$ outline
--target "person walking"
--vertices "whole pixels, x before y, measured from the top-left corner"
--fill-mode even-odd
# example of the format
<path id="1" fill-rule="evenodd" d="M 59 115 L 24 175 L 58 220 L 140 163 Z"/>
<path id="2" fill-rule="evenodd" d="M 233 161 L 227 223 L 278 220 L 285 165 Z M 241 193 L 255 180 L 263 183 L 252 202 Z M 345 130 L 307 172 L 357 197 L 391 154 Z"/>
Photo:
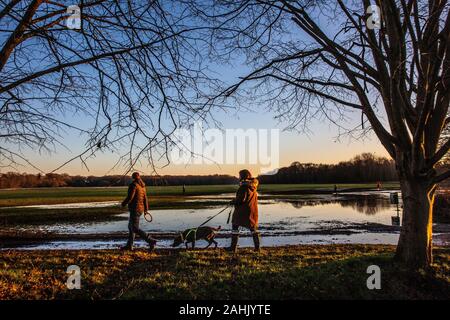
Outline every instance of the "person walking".
<path id="1" fill-rule="evenodd" d="M 133 182 L 129 185 L 127 197 L 122 203 L 122 207 L 128 206 L 129 212 L 129 221 L 128 225 L 129 235 L 127 244 L 121 250 L 133 250 L 135 235 L 137 234 L 146 241 L 149 245 L 151 250 L 153 250 L 155 246 L 157 241 L 142 230 L 139 227 L 140 218 L 142 214 L 148 211 L 148 203 L 145 184 L 141 178 L 139 172 L 134 172 L 132 175 Z"/>
<path id="2" fill-rule="evenodd" d="M 257 188 L 259 184 L 258 180 L 252 177 L 250 171 L 245 169 L 240 171 L 239 174 L 240 185 L 235 198 L 231 203 L 235 206 L 232 218 L 232 234 L 231 245 L 227 250 L 234 253 L 237 252 L 237 246 L 239 238 L 239 227 L 243 227 L 249 229 L 252 233 L 254 243 L 255 251 L 260 252 L 260 236 L 258 230 L 258 197 Z"/>

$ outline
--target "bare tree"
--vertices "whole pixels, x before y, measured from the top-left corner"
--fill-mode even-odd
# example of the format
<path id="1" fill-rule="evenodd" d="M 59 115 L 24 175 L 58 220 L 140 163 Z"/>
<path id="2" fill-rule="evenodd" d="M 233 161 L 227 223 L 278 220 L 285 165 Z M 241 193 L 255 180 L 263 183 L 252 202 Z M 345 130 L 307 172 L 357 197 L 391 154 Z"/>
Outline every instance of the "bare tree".
<path id="1" fill-rule="evenodd" d="M 76 157 L 84 161 L 98 151 L 110 148 L 116 150 L 128 150 L 119 161 L 131 169 L 136 162 L 145 157 L 154 165 L 174 143 L 171 134 L 177 127 L 189 125 L 193 120 L 208 117 L 209 111 L 205 104 L 209 90 L 218 83 L 208 75 L 198 52 L 202 45 L 204 28 L 198 25 L 185 4 L 181 2 L 157 1 L 84 0 L 78 3 L 78 8 L 67 8 L 67 1 L 17 0 L 8 1 L 0 0 L 0 162 L 3 167 L 25 162 L 32 166 L 34 162 L 23 154 L 25 149 L 52 151 L 58 145 L 65 145 L 63 137 L 65 133 L 78 132 L 86 137 L 86 150 Z M 90 120 L 91 126 L 76 125 L 71 119 L 79 115 Z M 81 24 L 79 29 L 68 28 L 77 25 L 77 18 Z M 162 159 L 163 164 L 169 159 Z"/>
<path id="2" fill-rule="evenodd" d="M 213 1 L 196 7 L 198 14 L 214 25 L 211 33 L 212 47 L 217 48 L 213 54 L 226 60 L 237 54 L 246 54 L 248 64 L 253 65 L 253 71 L 242 78 L 239 82 L 222 92 L 221 97 L 251 94 L 256 102 L 267 105 L 278 113 L 278 117 L 292 127 L 307 125 L 311 118 L 320 114 L 341 126 L 345 109 L 361 114 L 361 125 L 363 130 L 371 129 L 395 162 L 400 181 L 404 208 L 402 228 L 396 254 L 398 260 L 412 267 L 430 266 L 432 259 L 432 212 L 436 184 L 450 177 L 450 171 L 437 172 L 435 167 L 450 148 L 448 137 L 438 146 L 441 135 L 450 122 L 448 115 L 450 95 L 450 23 L 449 6 L 447 0 L 340 0 L 332 1 L 310 0 L 242 0 L 238 1 Z"/>
<path id="3" fill-rule="evenodd" d="M 446 125 L 443 130 L 440 139 L 439 148 L 442 148 L 447 141 L 450 140 L 450 125 Z M 440 162 L 443 167 L 446 168 L 450 168 L 450 148 L 445 155 L 442 158 Z M 448 119 L 450 119 L 450 109 L 449 112 L 447 116 Z"/>

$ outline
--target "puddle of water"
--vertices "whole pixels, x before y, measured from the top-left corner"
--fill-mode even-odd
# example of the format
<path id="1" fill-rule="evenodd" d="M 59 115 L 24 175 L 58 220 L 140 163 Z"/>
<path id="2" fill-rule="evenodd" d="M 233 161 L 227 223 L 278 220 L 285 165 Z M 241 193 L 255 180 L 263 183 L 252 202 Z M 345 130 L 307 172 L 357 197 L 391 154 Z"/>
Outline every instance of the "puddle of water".
<path id="1" fill-rule="evenodd" d="M 398 235 L 394 234 L 378 234 L 369 236 L 356 234 L 349 236 L 336 235 L 320 236 L 316 235 L 300 236 L 285 236 L 279 237 L 275 236 L 261 237 L 261 247 L 272 247 L 289 245 L 310 244 L 341 244 L 352 243 L 375 244 L 396 244 L 398 240 Z M 124 245 L 125 241 L 112 240 L 110 241 L 53 241 L 45 243 L 29 245 L 23 247 L 13 248 L 16 250 L 43 250 L 92 249 L 117 249 Z M 253 242 L 251 237 L 241 237 L 239 240 L 239 246 L 244 248 L 253 247 Z M 168 239 L 164 239 L 157 242 L 157 248 L 172 249 L 171 245 L 173 241 Z M 217 238 L 218 247 L 228 247 L 231 239 Z M 135 248 L 147 248 L 147 244 L 139 239 L 135 244 Z M 197 249 L 205 248 L 207 242 L 201 240 L 195 243 Z M 183 245 L 177 248 L 184 248 Z M 7 248 L 1 250 L 7 250 Z"/>
<path id="2" fill-rule="evenodd" d="M 285 232 L 304 231 L 320 228 L 338 227 L 358 223 L 368 223 L 391 224 L 391 215 L 395 215 L 394 207 L 389 204 L 389 199 L 383 195 L 374 196 L 362 195 L 354 195 L 342 197 L 327 197 L 320 199 L 314 199 L 264 200 L 260 202 L 259 209 L 260 228 L 261 232 L 281 233 Z M 176 232 L 197 226 L 222 209 L 219 208 L 202 209 L 152 210 L 153 222 L 148 224 L 143 218 L 141 224 L 142 229 L 148 232 Z M 76 233 L 83 234 L 121 232 L 127 232 L 127 221 L 128 213 L 117 215 L 124 220 L 104 222 L 88 222 L 67 224 L 63 223 L 59 224 L 35 226 L 24 226 L 20 228 L 22 231 L 38 229 L 44 231 L 62 233 Z M 226 224 L 229 209 L 207 224 L 213 226 L 221 226 L 225 230 L 229 230 L 230 226 Z"/>
<path id="3" fill-rule="evenodd" d="M 353 243 L 376 244 L 397 244 L 399 231 L 374 230 L 356 228 L 362 224 L 370 224 L 391 225 L 391 217 L 396 215 L 396 206 L 389 203 L 389 192 L 364 192 L 333 196 L 335 195 L 275 196 L 277 198 L 261 199 L 259 207 L 260 230 L 263 236 L 262 245 L 271 246 L 306 244 Z M 141 218 L 141 226 L 144 231 L 155 233 L 172 233 L 198 226 L 210 217 L 219 212 L 222 208 L 200 209 L 152 210 L 153 222 L 149 224 Z M 17 228 L 23 231 L 38 230 L 66 234 L 104 234 L 122 232 L 127 232 L 127 223 L 128 213 L 117 215 L 124 219 L 105 222 L 86 222 L 75 224 L 62 223 L 58 225 L 24 226 Z M 125 241 L 110 240 L 93 241 L 53 241 L 25 246 L 20 249 L 94 249 L 117 248 Z M 226 224 L 229 210 L 227 210 L 206 225 L 223 227 L 221 233 L 230 233 L 230 226 Z M 117 202 L 109 201 L 100 203 L 57 205 L 66 208 L 72 206 L 89 205 L 97 207 L 103 207 L 117 204 Z M 340 228 L 352 231 L 347 233 L 329 232 L 310 234 L 298 234 L 304 232 Z M 253 246 L 252 239 L 248 237 L 241 237 L 240 246 Z M 158 242 L 158 247 L 169 248 L 172 240 L 166 239 Z M 229 239 L 218 237 L 217 241 L 221 247 L 229 245 Z M 437 234 L 434 242 L 439 244 L 447 238 Z M 197 247 L 202 247 L 207 244 L 200 240 Z M 144 242 L 137 241 L 138 246 L 146 247 Z"/>
<path id="4" fill-rule="evenodd" d="M 4 207 L 5 209 L 12 208 L 25 208 L 48 209 L 72 209 L 95 208 L 102 208 L 107 207 L 120 206 L 121 203 L 117 201 L 105 201 L 101 202 L 96 202 L 74 203 L 59 204 L 45 205 L 34 205 L 22 206 L 8 207 Z"/>

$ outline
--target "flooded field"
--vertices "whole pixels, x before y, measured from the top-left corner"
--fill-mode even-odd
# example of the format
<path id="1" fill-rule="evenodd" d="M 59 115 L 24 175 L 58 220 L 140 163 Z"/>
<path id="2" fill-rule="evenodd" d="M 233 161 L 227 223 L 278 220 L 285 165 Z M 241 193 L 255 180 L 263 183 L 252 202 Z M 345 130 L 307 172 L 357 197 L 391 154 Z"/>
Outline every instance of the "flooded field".
<path id="1" fill-rule="evenodd" d="M 296 244 L 361 243 L 374 244 L 396 244 L 399 234 L 399 227 L 392 225 L 391 217 L 396 215 L 396 207 L 389 202 L 389 192 L 359 192 L 339 195 L 309 195 L 305 196 L 262 195 L 259 207 L 260 223 L 259 228 L 263 238 L 262 242 L 263 246 L 274 246 Z M 22 225 L 16 228 L 19 232 L 39 232 L 59 235 L 61 239 L 37 242 L 21 245 L 21 249 L 60 249 L 75 248 L 79 249 L 104 248 L 115 248 L 124 243 L 127 230 L 127 212 L 123 212 L 110 221 L 74 223 L 64 223 L 35 226 Z M 203 209 L 152 210 L 153 222 L 149 223 L 142 219 L 141 224 L 142 229 L 156 235 L 160 235 L 159 247 L 169 247 L 174 234 L 186 229 L 196 227 L 212 216 L 220 211 L 223 206 Z M 222 228 L 217 237 L 220 246 L 226 246 L 229 241 L 230 227 L 227 223 L 229 208 L 208 223 L 208 225 Z M 82 203 L 47 206 L 44 208 L 59 207 L 71 208 L 104 207 L 117 205 L 116 202 L 109 201 L 101 203 Z M 214 196 L 191 197 L 185 201 L 201 201 L 215 199 L 227 200 L 232 198 L 233 194 L 222 194 Z M 243 230 L 240 245 L 245 246 L 253 245 L 248 232 Z M 437 234 L 436 242 L 441 244 L 441 236 Z M 144 242 L 137 240 L 137 246 L 144 246 Z M 37 211 L 45 206 L 36 206 Z M 198 247 L 204 245 L 200 240 Z M 7 245 L 2 249 L 8 249 Z"/>

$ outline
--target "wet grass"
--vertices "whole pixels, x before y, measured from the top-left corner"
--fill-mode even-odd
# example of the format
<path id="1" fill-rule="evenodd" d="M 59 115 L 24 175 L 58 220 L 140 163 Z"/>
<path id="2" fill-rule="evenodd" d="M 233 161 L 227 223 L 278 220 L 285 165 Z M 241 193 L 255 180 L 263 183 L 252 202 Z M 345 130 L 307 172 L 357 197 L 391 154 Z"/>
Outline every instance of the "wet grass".
<path id="1" fill-rule="evenodd" d="M 0 209 L 0 227 L 13 227 L 19 225 L 33 225 L 59 223 L 82 222 L 90 221 L 94 222 L 105 221 L 110 221 L 114 220 L 116 215 L 125 212 L 125 209 L 121 209 L 120 207 L 103 207 L 101 208 L 61 209 L 44 209 L 26 208 Z"/>
<path id="2" fill-rule="evenodd" d="M 323 246 L 297 246 L 273 248 L 264 248 L 262 254 L 255 254 L 249 249 L 242 250 L 234 256 L 222 250 L 212 250 L 180 251 L 162 250 L 151 253 L 144 251 L 125 253 L 114 250 L 54 251 L 4 251 L 0 257 L 0 299 L 199 299 L 450 299 L 450 248 L 435 248 L 435 263 L 430 271 L 410 272 L 396 265 L 392 260 L 394 247 L 381 245 L 327 245 Z M 68 290 L 65 285 L 67 277 L 66 268 L 73 264 L 79 265 L 82 273 L 82 290 Z M 375 264 L 381 267 L 381 290 L 367 290 L 367 266 Z"/>
<path id="3" fill-rule="evenodd" d="M 127 212 L 127 208 L 121 208 L 118 202 L 116 206 L 85 208 L 58 208 L 48 209 L 44 208 L 8 207 L 0 208 L 0 227 L 13 227 L 19 225 L 34 225 L 59 223 L 63 222 L 68 223 L 75 222 L 79 223 L 86 222 L 94 222 L 120 220 L 124 219 L 116 215 Z M 192 202 L 187 201 L 183 198 L 177 197 L 154 197 L 149 200 L 151 210 L 188 209 L 201 209 L 216 206 L 226 205 L 228 201 L 219 199 L 215 200 L 204 200 Z"/>
<path id="4" fill-rule="evenodd" d="M 117 187 L 95 188 L 86 187 L 74 188 L 70 187 L 68 188 L 41 188 L 19 189 L 6 189 L 0 190 L 0 207 L 57 204 L 88 202 L 115 201 L 121 201 L 125 196 L 127 191 L 127 187 Z M 299 192 L 306 191 L 332 190 L 335 184 L 280 184 L 278 185 L 261 185 L 259 189 L 261 193 Z M 237 189 L 237 185 L 204 185 L 202 186 L 186 186 L 186 192 L 185 196 L 214 195 L 225 193 L 234 193 Z M 161 196 L 174 196 L 179 197 L 183 195 L 181 186 L 162 186 L 160 187 L 148 187 L 148 192 L 150 197 Z M 338 184 L 339 189 L 360 189 L 375 188 L 375 184 Z M 398 183 L 384 183 L 383 188 L 398 188 Z"/>

